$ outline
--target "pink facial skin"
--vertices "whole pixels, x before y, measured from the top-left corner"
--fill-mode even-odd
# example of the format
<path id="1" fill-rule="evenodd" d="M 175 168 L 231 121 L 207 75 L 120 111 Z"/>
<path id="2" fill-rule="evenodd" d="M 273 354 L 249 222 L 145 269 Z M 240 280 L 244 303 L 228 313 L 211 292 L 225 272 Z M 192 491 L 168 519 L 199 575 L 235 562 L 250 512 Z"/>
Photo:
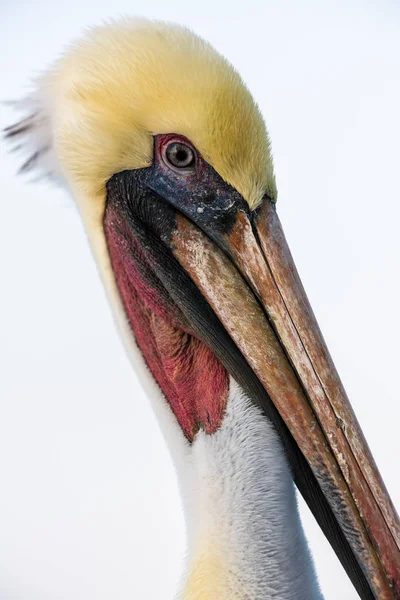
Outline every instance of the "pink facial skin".
<path id="1" fill-rule="evenodd" d="M 191 441 L 200 428 L 212 435 L 220 426 L 228 398 L 229 382 L 227 371 L 208 347 L 189 330 L 182 315 L 152 271 L 151 264 L 141 241 L 135 237 L 122 211 L 111 202 L 107 205 L 104 221 L 105 232 L 111 261 L 118 288 L 132 332 L 150 370 L 161 389 L 176 417 L 185 436 Z"/>

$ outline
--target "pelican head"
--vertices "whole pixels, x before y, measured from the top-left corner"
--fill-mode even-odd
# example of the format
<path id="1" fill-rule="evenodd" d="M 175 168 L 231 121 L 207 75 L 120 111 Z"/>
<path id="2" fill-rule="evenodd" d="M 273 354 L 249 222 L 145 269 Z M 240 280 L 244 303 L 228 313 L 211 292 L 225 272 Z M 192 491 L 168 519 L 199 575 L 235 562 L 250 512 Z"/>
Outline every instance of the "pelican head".
<path id="1" fill-rule="evenodd" d="M 140 371 L 187 489 L 194 480 L 196 492 L 184 493 L 196 523 L 189 524 L 189 561 L 182 597 L 189 599 L 321 598 L 292 497 L 292 477 L 362 598 L 385 600 L 400 598 L 400 532 L 397 517 L 328 352 L 297 273 L 280 224 L 276 207 L 277 194 L 268 135 L 259 109 L 235 69 L 207 43 L 183 27 L 144 20 L 128 19 L 91 30 L 69 49 L 37 83 L 35 92 L 23 102 L 27 117 L 6 131 L 7 136 L 31 150 L 24 168 L 34 168 L 73 192 L 122 336 L 135 367 L 148 366 Z"/>

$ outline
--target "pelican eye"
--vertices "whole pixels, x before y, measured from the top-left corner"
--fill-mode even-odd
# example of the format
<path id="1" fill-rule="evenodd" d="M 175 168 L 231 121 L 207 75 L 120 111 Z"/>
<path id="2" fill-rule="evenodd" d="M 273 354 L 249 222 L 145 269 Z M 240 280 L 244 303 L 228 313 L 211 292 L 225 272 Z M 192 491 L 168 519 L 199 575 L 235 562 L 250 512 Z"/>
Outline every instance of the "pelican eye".
<path id="1" fill-rule="evenodd" d="M 190 168 L 194 165 L 195 159 L 195 154 L 192 148 L 189 146 L 180 142 L 171 142 L 167 147 L 165 151 L 165 159 L 168 165 L 176 169 L 186 169 Z"/>

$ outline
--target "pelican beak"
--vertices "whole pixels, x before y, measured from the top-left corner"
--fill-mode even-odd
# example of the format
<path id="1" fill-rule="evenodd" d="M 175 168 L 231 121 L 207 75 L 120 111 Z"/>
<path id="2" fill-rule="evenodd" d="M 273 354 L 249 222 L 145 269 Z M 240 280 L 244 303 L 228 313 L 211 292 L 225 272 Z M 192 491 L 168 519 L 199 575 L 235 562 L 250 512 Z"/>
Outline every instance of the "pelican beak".
<path id="1" fill-rule="evenodd" d="M 104 224 L 111 255 L 145 257 L 146 267 L 139 270 L 146 279 L 146 290 L 162 290 L 162 296 L 178 308 L 185 321 L 185 327 L 205 342 L 254 402 L 258 404 L 275 426 L 282 440 L 295 482 L 340 560 L 362 599 L 391 600 L 400 597 L 400 530 L 397 516 L 329 354 L 296 270 L 279 221 L 274 203 L 266 196 L 258 209 L 252 212 L 238 193 L 219 178 L 215 172 L 207 171 L 207 194 L 203 182 L 174 180 L 156 164 L 150 170 L 117 174 L 109 182 Z M 133 250 L 133 239 L 140 241 L 140 252 Z"/>
<path id="2" fill-rule="evenodd" d="M 400 598 L 400 530 L 397 516 L 329 353 L 297 272 L 274 205 L 266 199 L 258 211 L 250 216 L 239 209 L 229 232 L 212 233 L 223 252 L 217 252 L 214 243 L 184 217 L 178 215 L 178 230 L 173 239 L 174 254 L 207 300 L 264 388 L 308 464 L 335 518 L 376 599 Z M 311 500 L 304 491 L 304 474 L 295 474 L 295 480 L 333 545 L 337 547 L 337 531 L 333 535 L 315 503 L 315 495 Z M 342 562 L 351 577 L 354 566 L 349 557 L 342 557 Z M 362 598 L 369 597 L 359 581 L 356 585 Z"/>

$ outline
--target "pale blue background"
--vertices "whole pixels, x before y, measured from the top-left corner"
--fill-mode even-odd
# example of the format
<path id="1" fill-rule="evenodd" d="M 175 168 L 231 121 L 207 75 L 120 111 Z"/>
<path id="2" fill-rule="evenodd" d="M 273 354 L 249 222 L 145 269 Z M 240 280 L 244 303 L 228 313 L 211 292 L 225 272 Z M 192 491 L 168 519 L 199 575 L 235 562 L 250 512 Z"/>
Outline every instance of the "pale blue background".
<path id="1" fill-rule="evenodd" d="M 126 12 L 186 23 L 209 40 L 238 67 L 260 105 L 271 133 L 280 196 L 279 211 L 294 255 L 329 346 L 393 498 L 400 505 L 399 460 L 399 374 L 400 160 L 400 14 L 398 1 L 280 1 L 150 0 L 143 2 L 116 0 L 70 0 L 66 2 L 3 0 L 0 5 L 0 99 L 19 98 L 30 78 L 44 68 L 83 27 Z M 178 583 L 185 546 L 183 521 L 174 472 L 150 407 L 122 350 L 73 204 L 64 194 L 44 184 L 30 185 L 14 176 L 18 160 L 4 155 L 4 146 L 0 146 L 0 354 L 0 600 L 170 600 Z M 304 521 L 327 600 L 357 598 L 309 514 L 303 509 Z M 1 126 L 15 119 L 9 109 L 1 107 Z"/>

